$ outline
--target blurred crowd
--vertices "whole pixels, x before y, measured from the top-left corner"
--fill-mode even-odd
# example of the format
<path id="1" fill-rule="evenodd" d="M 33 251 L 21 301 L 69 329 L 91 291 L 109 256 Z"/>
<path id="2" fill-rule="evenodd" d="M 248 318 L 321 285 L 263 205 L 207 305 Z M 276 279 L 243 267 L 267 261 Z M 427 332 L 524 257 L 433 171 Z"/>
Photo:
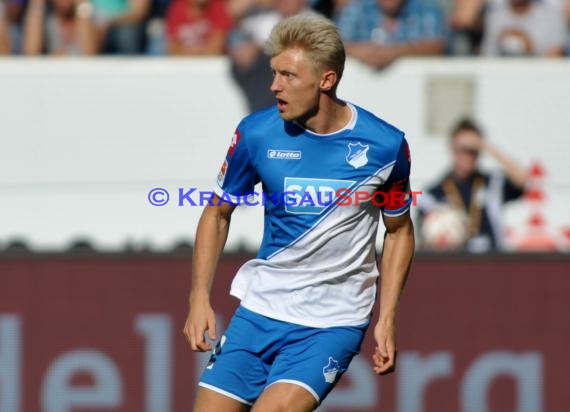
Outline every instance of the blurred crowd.
<path id="1" fill-rule="evenodd" d="M 414 55 L 561 56 L 570 55 L 570 0 L 0 0 L 0 54 L 32 55 L 45 54 L 68 55 L 116 54 L 125 55 L 218 55 L 226 53 L 232 57 L 234 75 L 241 80 L 258 75 L 264 58 L 260 52 L 269 30 L 282 17 L 312 9 L 329 17 L 337 23 L 346 42 L 349 55 L 377 68 L 385 67 L 400 56 Z M 262 102 L 249 102 L 255 106 Z"/>

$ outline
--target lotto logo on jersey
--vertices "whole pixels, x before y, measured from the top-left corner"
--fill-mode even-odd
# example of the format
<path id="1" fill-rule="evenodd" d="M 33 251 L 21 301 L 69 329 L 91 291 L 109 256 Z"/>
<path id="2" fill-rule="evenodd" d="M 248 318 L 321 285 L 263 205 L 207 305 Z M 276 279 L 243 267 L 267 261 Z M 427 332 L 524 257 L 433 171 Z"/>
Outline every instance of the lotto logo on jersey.
<path id="1" fill-rule="evenodd" d="M 292 160 L 300 160 L 302 157 L 302 153 L 301 151 L 289 150 L 279 150 L 269 149 L 267 152 L 267 156 L 269 159 Z"/>
<path id="2" fill-rule="evenodd" d="M 342 192 L 342 189 L 350 189 L 355 185 L 356 181 L 331 179 L 299 178 L 285 177 L 284 184 L 283 202 L 286 212 L 297 214 L 321 214 L 325 209 L 333 204 L 337 201 L 337 193 Z"/>

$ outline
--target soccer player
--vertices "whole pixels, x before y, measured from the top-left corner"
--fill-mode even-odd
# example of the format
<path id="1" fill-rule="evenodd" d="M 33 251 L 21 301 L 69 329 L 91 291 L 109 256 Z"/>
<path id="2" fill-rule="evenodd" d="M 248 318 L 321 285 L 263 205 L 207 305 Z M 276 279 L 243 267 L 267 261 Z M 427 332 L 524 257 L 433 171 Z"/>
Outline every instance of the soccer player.
<path id="1" fill-rule="evenodd" d="M 238 125 L 218 177 L 213 206 L 206 206 L 199 223 L 196 236 L 189 312 L 184 331 L 193 351 L 209 351 L 213 348 L 205 338 L 206 331 L 210 340 L 217 340 L 215 317 L 209 296 L 215 270 L 227 237 L 232 212 L 244 194 L 252 192 L 256 183 L 261 182 L 266 196 L 264 234 L 258 257 L 243 264 L 233 281 L 230 293 L 242 302 L 215 348 L 200 381 L 194 410 L 198 412 L 271 411 L 313 411 L 333 388 L 358 352 L 371 318 L 379 273 L 374 243 L 381 214 L 386 230 L 381 267 L 380 315 L 373 331 L 377 346 L 372 359 L 374 371 L 380 375 L 394 370 L 396 356 L 395 323 L 397 304 L 410 268 L 414 249 L 413 228 L 409 213 L 411 197 L 401 195 L 409 190 L 410 157 L 407 143 L 401 131 L 354 104 L 342 101 L 335 94 L 345 64 L 345 49 L 335 26 L 325 18 L 312 14 L 304 14 L 284 19 L 273 29 L 267 47 L 274 76 L 271 88 L 277 99 L 277 105 L 248 116 Z M 310 201 L 315 193 L 322 194 L 322 200 L 343 192 L 343 202 Z M 387 201 L 380 206 L 370 197 L 379 191 Z"/>

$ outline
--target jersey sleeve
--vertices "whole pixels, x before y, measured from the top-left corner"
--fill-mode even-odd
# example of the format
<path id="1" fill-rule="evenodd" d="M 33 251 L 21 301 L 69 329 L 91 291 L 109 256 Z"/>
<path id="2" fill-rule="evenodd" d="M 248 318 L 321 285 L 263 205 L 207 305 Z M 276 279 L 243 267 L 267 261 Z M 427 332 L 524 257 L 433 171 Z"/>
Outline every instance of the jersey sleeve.
<path id="1" fill-rule="evenodd" d="M 403 214 L 409 210 L 413 200 L 411 193 L 410 182 L 409 178 L 411 167 L 411 159 L 409 147 L 406 140 L 402 139 L 392 171 L 387 181 L 381 186 L 380 190 L 386 194 L 386 204 L 382 207 L 382 211 L 385 216 L 395 217 Z"/>
<path id="2" fill-rule="evenodd" d="M 239 198 L 253 192 L 255 184 L 258 182 L 257 173 L 248 149 L 243 130 L 238 126 L 233 136 L 224 161 L 218 174 L 217 181 L 214 189 L 214 193 L 223 199 L 235 204 L 239 204 Z"/>

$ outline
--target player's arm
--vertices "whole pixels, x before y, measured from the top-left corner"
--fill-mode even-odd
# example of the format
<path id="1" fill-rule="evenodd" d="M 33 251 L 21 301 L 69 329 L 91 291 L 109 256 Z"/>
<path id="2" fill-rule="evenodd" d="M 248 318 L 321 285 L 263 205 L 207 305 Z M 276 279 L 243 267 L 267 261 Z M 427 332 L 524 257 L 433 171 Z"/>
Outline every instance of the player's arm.
<path id="1" fill-rule="evenodd" d="M 220 202 L 220 197 L 214 196 L 213 201 L 214 206 L 207 205 L 204 210 L 200 219 L 197 230 L 193 255 L 192 284 L 189 299 L 189 313 L 183 331 L 193 351 L 206 351 L 211 350 L 211 345 L 205 339 L 205 332 L 208 331 L 208 335 L 211 340 L 216 340 L 216 331 L 215 314 L 210 303 L 210 293 L 215 271 L 227 238 L 231 216 L 236 206 L 225 202 Z"/>
<path id="2" fill-rule="evenodd" d="M 229 148 L 217 178 L 212 204 L 205 207 L 198 225 L 194 247 L 191 290 L 189 299 L 190 309 L 184 328 L 184 332 L 193 350 L 198 351 L 204 351 L 211 350 L 211 346 L 205 339 L 204 335 L 207 330 L 210 340 L 216 339 L 215 314 L 210 304 L 210 293 L 215 271 L 227 238 L 231 216 L 238 202 L 239 195 L 243 193 L 250 193 L 257 182 L 256 178 L 257 174 L 250 157 L 246 142 L 241 138 L 242 132 L 239 125 L 234 134 Z"/>
<path id="3" fill-rule="evenodd" d="M 389 216 L 383 215 L 383 219 L 386 229 L 381 264 L 380 314 L 379 320 L 374 330 L 374 334 L 377 345 L 373 358 L 374 364 L 374 371 L 379 374 L 386 374 L 392 372 L 395 367 L 396 354 L 395 333 L 396 315 L 399 299 L 404 288 L 411 265 L 414 253 L 415 242 L 413 225 L 409 210 L 399 216 Z"/>

